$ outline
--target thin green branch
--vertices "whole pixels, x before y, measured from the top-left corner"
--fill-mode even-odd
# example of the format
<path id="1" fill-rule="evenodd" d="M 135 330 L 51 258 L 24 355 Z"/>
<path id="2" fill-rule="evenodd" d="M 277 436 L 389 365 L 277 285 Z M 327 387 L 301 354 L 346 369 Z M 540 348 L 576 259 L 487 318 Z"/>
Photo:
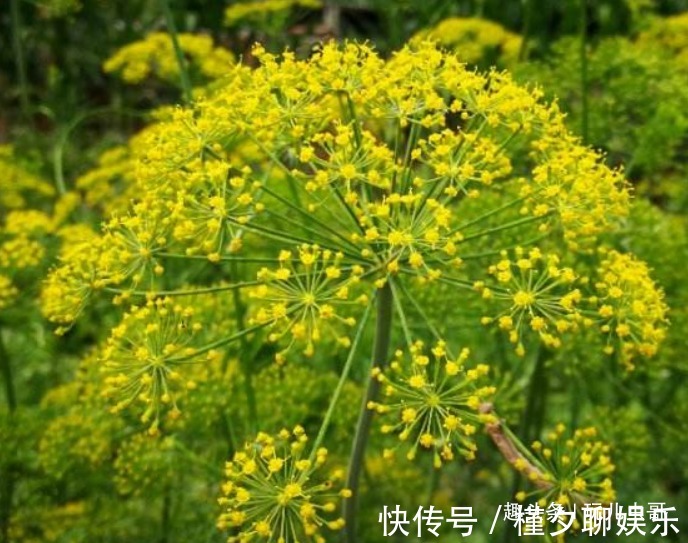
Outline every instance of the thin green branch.
<path id="1" fill-rule="evenodd" d="M 180 45 L 174 17 L 168 0 L 160 0 L 160 4 L 165 18 L 169 34 L 170 34 L 177 63 L 179 68 L 180 76 L 180 82 L 182 89 L 184 101 L 189 104 L 192 100 L 192 89 L 185 57 Z"/>
<path id="2" fill-rule="evenodd" d="M 339 399 L 352 367 L 358 346 L 361 339 L 371 311 L 372 303 L 369 303 L 364 312 L 361 318 L 352 344 L 347 359 L 332 397 L 318 434 L 315 439 L 310 456 L 310 460 L 313 461 L 328 429 L 334 410 Z"/>
<path id="3" fill-rule="evenodd" d="M 252 434 L 256 432 L 258 423 L 258 417 L 256 397 L 253 381 L 253 357 L 248 357 L 248 345 L 245 334 L 239 338 L 241 347 L 240 358 L 240 365 L 242 370 L 244 381 L 244 390 L 246 397 L 248 411 L 249 429 Z M 245 323 L 246 307 L 242 298 L 240 289 L 233 289 L 233 296 L 237 326 L 239 330 L 245 329 Z M 238 277 L 238 270 L 236 264 L 232 263 L 232 276 L 235 281 Z"/>
<path id="4" fill-rule="evenodd" d="M 19 86 L 19 93 L 21 112 L 25 120 L 30 120 L 30 111 L 29 90 L 25 59 L 22 41 L 21 31 L 22 27 L 19 0 L 10 0 L 12 38 L 15 66 L 17 74 Z"/>
<path id="5" fill-rule="evenodd" d="M 143 296 L 147 297 L 152 296 L 158 297 L 165 296 L 169 297 L 193 295 L 207 294 L 212 293 L 229 291 L 256 286 L 263 283 L 257 281 L 248 281 L 231 284 L 204 288 L 186 289 L 151 291 L 121 289 L 112 287 L 104 287 L 103 291 L 118 294 L 125 294 L 133 296 Z"/>

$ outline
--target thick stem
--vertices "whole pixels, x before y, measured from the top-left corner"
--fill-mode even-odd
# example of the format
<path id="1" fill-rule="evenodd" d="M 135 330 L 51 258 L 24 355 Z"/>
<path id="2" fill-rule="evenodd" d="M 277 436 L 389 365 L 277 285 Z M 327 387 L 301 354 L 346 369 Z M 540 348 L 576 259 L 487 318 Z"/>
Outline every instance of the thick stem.
<path id="1" fill-rule="evenodd" d="M 333 37 L 337 39 L 341 37 L 341 5 L 330 1 L 325 3 L 323 10 L 323 25 L 329 30 Z"/>
<path id="2" fill-rule="evenodd" d="M 184 101 L 189 104 L 192 99 L 192 90 L 185 57 L 180 45 L 172 11 L 168 0 L 161 0 L 161 6 L 165 17 L 168 30 L 171 37 L 172 43 L 180 73 L 180 81 L 183 93 Z"/>
<path id="3" fill-rule="evenodd" d="M 377 397 L 380 385 L 377 379 L 369 377 L 368 386 L 359 413 L 349 464 L 347 478 L 347 486 L 352 492 L 352 497 L 343 503 L 342 515 L 345 521 L 343 536 L 345 543 L 356 543 L 356 518 L 358 503 L 360 477 L 365 458 L 365 453 L 372 421 L 373 413 L 368 407 L 369 402 L 374 401 Z M 388 360 L 388 354 L 391 337 L 392 322 L 393 296 L 389 281 L 377 293 L 377 303 L 376 326 L 371 366 L 371 370 L 384 367 Z"/>
<path id="4" fill-rule="evenodd" d="M 427 508 L 433 505 L 433 498 L 439 486 L 440 478 L 440 469 L 434 466 L 431 462 L 428 467 L 429 468 L 427 485 L 426 490 L 426 496 L 424 502 L 425 507 Z"/>
<path id="5" fill-rule="evenodd" d="M 21 111 L 24 118 L 28 121 L 30 114 L 30 107 L 25 59 L 24 54 L 21 35 L 21 17 L 19 4 L 19 0 L 10 0 L 12 37 L 15 65 L 17 73 L 19 85 L 19 94 Z"/>

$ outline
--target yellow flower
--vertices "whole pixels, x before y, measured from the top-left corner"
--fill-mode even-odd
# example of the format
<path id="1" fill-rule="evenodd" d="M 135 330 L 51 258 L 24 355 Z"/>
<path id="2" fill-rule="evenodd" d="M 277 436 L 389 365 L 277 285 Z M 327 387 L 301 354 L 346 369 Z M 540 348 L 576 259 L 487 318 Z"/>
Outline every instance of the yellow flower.
<path id="1" fill-rule="evenodd" d="M 478 413 L 479 405 L 494 393 L 494 388 L 487 386 L 478 387 L 476 382 L 490 371 L 487 365 L 481 364 L 467 371 L 462 368 L 470 355 L 469 349 L 463 349 L 457 358 L 451 358 L 447 351 L 446 343 L 440 342 L 425 355 L 423 342 L 417 341 L 410 349 L 410 362 L 403 351 L 398 352 L 388 370 L 375 373 L 374 377 L 383 383 L 384 397 L 378 402 L 372 402 L 368 407 L 379 413 L 383 420 L 383 433 L 396 433 L 401 443 L 409 442 L 406 456 L 410 459 L 415 458 L 418 446 L 432 450 L 434 463 L 437 468 L 443 463 L 452 460 L 456 452 L 468 460 L 475 456 L 476 446 L 471 437 L 477 425 L 483 424 L 483 416 Z"/>
<path id="2" fill-rule="evenodd" d="M 343 528 L 342 520 L 331 515 L 340 499 L 351 497 L 351 492 L 346 489 L 334 491 L 332 478 L 323 478 L 321 473 L 327 460 L 327 451 L 321 448 L 313 455 L 315 463 L 308 461 L 303 457 L 306 451 L 307 437 L 302 428 L 298 427 L 291 432 L 283 430 L 275 437 L 260 432 L 254 442 L 246 444 L 243 450 L 235 453 L 233 460 L 226 463 L 225 472 L 228 482 L 223 486 L 224 495 L 218 500 L 223 509 L 217 524 L 220 529 L 232 528 L 235 533 L 228 538 L 229 543 L 238 543 L 251 540 L 315 543 L 323 540 L 322 532 L 325 526 L 333 531 Z"/>

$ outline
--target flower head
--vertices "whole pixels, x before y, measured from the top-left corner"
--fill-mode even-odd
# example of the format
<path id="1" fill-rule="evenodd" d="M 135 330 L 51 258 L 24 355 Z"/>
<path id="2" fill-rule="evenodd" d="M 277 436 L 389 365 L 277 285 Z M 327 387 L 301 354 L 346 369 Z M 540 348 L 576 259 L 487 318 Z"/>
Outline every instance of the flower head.
<path id="1" fill-rule="evenodd" d="M 341 314 L 341 309 L 367 300 L 353 298 L 353 286 L 359 282 L 359 269 L 341 267 L 343 255 L 315 245 L 301 245 L 296 252 L 285 249 L 279 254 L 277 269 L 262 268 L 257 274 L 259 285 L 250 293 L 250 297 L 257 302 L 257 309 L 250 324 L 269 324 L 272 329 L 269 337 L 270 341 L 278 341 L 287 335 L 288 343 L 277 355 L 277 361 L 283 361 L 285 353 L 295 344 L 305 344 L 304 353 L 308 356 L 313 354 L 315 347 L 327 332 L 341 344 L 349 346 L 348 336 L 340 331 L 355 325 L 353 317 L 346 317 Z"/>
<path id="2" fill-rule="evenodd" d="M 324 529 L 337 530 L 343 528 L 343 520 L 332 515 L 336 511 L 338 500 L 351 496 L 346 489 L 338 491 L 334 490 L 334 481 L 342 476 L 342 471 L 335 471 L 330 478 L 322 478 L 321 472 L 327 459 L 327 451 L 321 447 L 310 458 L 305 455 L 308 439 L 302 427 L 298 426 L 292 431 L 283 430 L 275 437 L 260 432 L 254 442 L 246 445 L 243 450 L 236 453 L 225 469 L 227 480 L 223 486 L 223 496 L 218 500 L 224 511 L 218 519 L 218 528 L 234 530 L 228 543 L 249 543 L 255 541 L 274 543 L 324 543 L 325 539 L 322 534 Z"/>
<path id="3" fill-rule="evenodd" d="M 515 461 L 514 468 L 528 474 L 528 479 L 537 485 L 537 489 L 529 493 L 519 492 L 517 497 L 522 500 L 530 496 L 538 496 L 541 503 L 557 502 L 562 505 L 567 505 L 597 502 L 610 503 L 615 499 L 615 493 L 610 476 L 615 468 L 609 454 L 609 446 L 597 439 L 597 430 L 593 427 L 579 429 L 567 436 L 564 424 L 558 424 L 554 430 L 548 433 L 544 442 L 536 441 L 531 445 L 533 466 L 521 458 Z M 539 471 L 533 470 L 534 465 Z"/>
<path id="4" fill-rule="evenodd" d="M 427 352 L 422 341 L 416 341 L 406 356 L 403 351 L 398 351 L 388 370 L 375 372 L 374 376 L 382 384 L 383 398 L 378 402 L 372 402 L 367 406 L 383 416 L 382 433 L 396 434 L 400 442 L 398 447 L 407 447 L 406 457 L 410 460 L 415 458 L 419 450 L 431 451 L 436 468 L 453 459 L 457 453 L 469 460 L 474 458 L 477 449 L 473 436 L 481 425 L 491 420 L 492 415 L 479 414 L 479 406 L 495 392 L 494 386 L 478 386 L 478 382 L 488 373 L 489 367 L 482 363 L 469 370 L 465 365 L 470 353 L 468 349 L 463 349 L 458 357 L 450 357 L 445 342 L 439 342 Z M 388 449 L 385 454 L 391 457 L 394 453 L 394 449 Z"/>
<path id="5" fill-rule="evenodd" d="M 517 354 L 523 355 L 525 351 L 523 337 L 526 333 L 535 332 L 544 344 L 551 347 L 558 347 L 561 343 L 560 335 L 577 327 L 582 318 L 578 306 L 582 299 L 582 293 L 576 284 L 579 278 L 572 268 L 561 265 L 559 257 L 555 254 L 543 255 L 539 249 L 526 250 L 518 247 L 511 255 L 503 250 L 501 260 L 490 266 L 488 271 L 494 282 L 489 284 L 483 281 L 476 282 L 474 287 L 484 298 L 506 308 L 496 315 L 482 318 L 485 324 L 495 324 L 501 329 L 508 332 L 510 340 L 516 347 Z"/>
<path id="6" fill-rule="evenodd" d="M 657 353 L 658 346 L 665 336 L 667 306 L 664 301 L 664 295 L 651 278 L 647 264 L 632 255 L 602 248 L 601 252 L 604 258 L 598 271 L 598 279 L 595 283 L 597 310 L 601 323 L 601 330 L 607 338 L 606 352 L 611 353 L 618 349 L 620 355 L 620 359 L 629 369 L 633 369 L 633 360 L 638 356 L 652 356 Z"/>
<path id="7" fill-rule="evenodd" d="M 141 417 L 143 422 L 151 422 L 151 433 L 157 433 L 160 412 L 168 406 L 173 414 L 179 412 L 176 402 L 176 392 L 188 384 L 179 370 L 195 356 L 197 350 L 190 345 L 193 337 L 201 328 L 201 323 L 193 322 L 194 308 L 177 303 L 171 298 L 150 299 L 145 305 L 131 307 L 118 326 L 114 328 L 102 354 L 103 369 L 109 375 L 106 379 L 106 395 L 116 400 L 114 411 L 120 411 L 136 401 L 142 403 L 145 409 Z"/>

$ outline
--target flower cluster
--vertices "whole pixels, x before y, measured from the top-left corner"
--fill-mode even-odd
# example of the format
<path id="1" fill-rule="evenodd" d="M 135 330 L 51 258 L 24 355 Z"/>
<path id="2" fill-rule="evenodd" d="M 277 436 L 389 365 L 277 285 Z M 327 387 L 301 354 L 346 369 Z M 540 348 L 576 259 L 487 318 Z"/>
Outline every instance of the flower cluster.
<path id="1" fill-rule="evenodd" d="M 533 169 L 532 179 L 524 180 L 521 195 L 529 200 L 524 206 L 523 212 L 539 217 L 546 217 L 551 213 L 555 214 L 569 246 L 574 249 L 580 248 L 585 240 L 593 239 L 605 231 L 609 231 L 616 221 L 627 214 L 629 203 L 629 191 L 618 189 L 626 185 L 620 170 L 611 170 L 601 162 L 602 156 L 588 147 L 570 145 L 572 136 L 559 134 L 543 138 L 535 145 L 532 155 L 539 163 Z M 552 224 L 547 220 L 542 226 L 543 230 Z"/>
<path id="2" fill-rule="evenodd" d="M 489 273 L 496 282 L 477 281 L 473 286 L 483 298 L 508 307 L 498 315 L 483 317 L 483 324 L 497 324 L 499 328 L 509 333 L 509 339 L 516 347 L 516 351 L 521 357 L 525 352 L 523 334 L 528 329 L 536 332 L 543 343 L 550 347 L 559 347 L 561 343 L 560 335 L 577 327 L 582 319 L 578 306 L 582 298 L 581 290 L 576 287 L 577 275 L 570 267 L 561 266 L 560 259 L 556 254 L 543 255 L 537 247 L 528 251 L 522 248 L 516 248 L 510 256 L 505 250 L 500 261 L 490 266 Z"/>
<path id="3" fill-rule="evenodd" d="M 144 39 L 124 46 L 106 61 L 103 66 L 104 71 L 108 73 L 117 72 L 125 82 L 133 84 L 140 83 L 150 76 L 154 75 L 166 81 L 176 82 L 179 76 L 179 66 L 175 55 L 171 36 L 165 33 L 155 32 L 150 34 Z M 199 76 L 210 79 L 215 79 L 224 75 L 235 60 L 232 53 L 221 47 L 214 47 L 212 38 L 206 35 L 180 34 L 178 38 L 180 47 L 189 60 L 192 68 L 197 71 Z"/>
<path id="4" fill-rule="evenodd" d="M 165 111 L 121 156 L 115 153 L 112 172 L 134 197 L 129 209 L 110 216 L 98 238 L 67 250 L 44 286 L 44 311 L 53 322 L 69 326 L 96 293 L 117 294 L 116 301 L 126 306 L 136 295 L 204 290 L 209 295 L 234 288 L 237 327 L 229 337 L 219 329 L 206 332 L 209 342 L 249 341 L 262 328 L 276 345 L 278 363 L 297 347 L 309 357 L 324 345 L 350 346 L 350 332 L 371 300 L 369 293 L 390 283 L 397 291 L 434 296 L 449 287 L 482 294 L 477 301 L 503 304 L 491 318 L 509 332 L 519 352 L 523 352 L 522 332 L 529 328 L 545 344 L 557 347 L 566 331 L 579 327 L 581 292 L 587 283 L 572 271 L 585 259 L 593 268 L 599 255 L 590 249 L 626 214 L 630 196 L 620 172 L 604 165 L 602 155 L 587 148 L 566 131 L 560 109 L 541 100 L 542 92 L 517 85 L 508 74 L 492 71 L 484 75 L 466 67 L 457 56 L 424 41 L 404 48 L 385 61 L 370 46 L 352 43 L 322 45 L 306 61 L 289 52 L 277 57 L 258 46 L 252 51 L 259 64 L 255 69 L 233 64 L 221 82 L 188 107 Z M 117 355 L 107 363 L 127 369 L 110 377 L 124 404 L 140 396 L 148 405 L 151 420 L 165 401 L 174 404 L 174 392 L 165 389 L 168 365 L 187 355 L 164 353 L 166 343 L 184 349 L 185 343 L 172 339 L 145 348 L 147 319 L 157 308 L 131 310 L 129 320 L 144 314 L 144 324 L 120 327 L 111 347 Z M 505 256 L 496 264 L 502 249 L 529 246 Z M 436 428 L 427 432 L 440 441 L 449 434 Z M 102 175 L 94 175 L 94 188 L 108 175 L 105 160 Z M 397 295 L 397 311 L 406 312 L 406 300 Z M 221 287 L 208 287 L 218 279 L 230 282 Z M 462 375 L 446 376 L 448 384 Z"/>
<path id="5" fill-rule="evenodd" d="M 93 293 L 105 286 L 106 282 L 103 278 L 104 274 L 97 266 L 104 244 L 103 240 L 88 228 L 84 227 L 72 232 L 68 242 L 61 247 L 59 256 L 64 264 L 53 270 L 44 282 L 41 292 L 41 309 L 44 316 L 51 322 L 57 325 L 56 333 L 61 334 L 65 333 L 82 312 L 89 302 Z"/>
<path id="6" fill-rule="evenodd" d="M 500 64 L 506 66 L 514 64 L 518 59 L 522 44 L 522 37 L 506 29 L 499 24 L 485 19 L 452 17 L 441 21 L 434 27 L 422 30 L 411 39 L 416 41 L 428 39 L 437 41 L 440 45 L 456 52 L 462 60 L 471 64 L 490 64 L 496 61 Z"/>
<path id="7" fill-rule="evenodd" d="M 444 342 L 440 341 L 427 352 L 422 341 L 417 341 L 411 346 L 409 354 L 398 350 L 388 369 L 383 371 L 376 369 L 373 375 L 381 384 L 384 398 L 378 402 L 370 402 L 368 407 L 385 417 L 382 432 L 386 434 L 396 434 L 400 442 L 394 449 L 385 449 L 385 456 L 391 459 L 400 445 L 407 448 L 406 458 L 414 460 L 419 450 L 432 451 L 435 468 L 454 459 L 457 453 L 469 460 L 474 459 L 477 448 L 473 437 L 480 426 L 492 420 L 492 415 L 479 413 L 479 407 L 495 393 L 495 388 L 490 386 L 478 386 L 478 381 L 488 373 L 489 367 L 483 363 L 469 369 L 464 365 L 471 353 L 465 347 L 457 357 L 451 357 Z"/>
<path id="8" fill-rule="evenodd" d="M 593 427 L 578 429 L 570 436 L 566 436 L 566 427 L 559 423 L 554 430 L 548 434 L 545 442 L 536 441 L 531 446 L 532 452 L 514 461 L 514 467 L 527 475 L 527 479 L 537 484 L 536 490 L 530 492 L 520 491 L 517 495 L 518 501 L 523 501 L 532 496 L 537 496 L 542 505 L 553 501 L 563 505 L 579 504 L 596 502 L 607 503 L 614 501 L 615 497 L 611 476 L 615 468 L 609 455 L 609 446 L 597 439 L 597 430 Z"/>
<path id="9" fill-rule="evenodd" d="M 272 14 L 277 14 L 287 11 L 296 7 L 301 7 L 313 9 L 321 7 L 321 0 L 249 0 L 237 2 L 229 6 L 225 11 L 225 24 L 228 26 L 233 26 L 239 23 L 259 21 L 263 18 Z"/>
<path id="10" fill-rule="evenodd" d="M 313 245 L 304 245 L 298 248 L 298 258 L 292 251 L 284 250 L 278 255 L 279 267 L 274 270 L 264 267 L 257 274 L 259 285 L 249 293 L 249 297 L 257 302 L 257 309 L 249 324 L 270 324 L 272 331 L 269 336 L 270 341 L 277 341 L 287 334 L 290 338 L 287 345 L 277 355 L 277 362 L 284 362 L 286 353 L 296 342 L 305 344 L 304 354 L 312 357 L 315 344 L 322 339 L 323 328 L 329 329 L 332 337 L 336 338 L 338 343 L 348 347 L 350 343 L 348 336 L 339 331 L 342 326 L 349 328 L 357 321 L 352 317 L 345 317 L 340 314 L 341 308 L 348 305 L 367 304 L 368 298 L 364 295 L 354 299 L 352 290 L 362 273 L 362 268 L 343 269 L 341 263 L 344 255 Z"/>
<path id="11" fill-rule="evenodd" d="M 113 479 L 118 492 L 123 495 L 149 495 L 152 488 L 163 489 L 171 483 L 179 475 L 176 471 L 178 464 L 176 441 L 173 436 L 153 436 L 139 433 L 132 436 L 120 443 L 117 452 L 117 457 L 114 463 L 115 473 Z"/>
<path id="12" fill-rule="evenodd" d="M 629 368 L 633 368 L 633 359 L 640 355 L 647 357 L 655 355 L 659 345 L 665 336 L 665 331 L 667 307 L 664 301 L 664 295 L 651 278 L 647 264 L 631 255 L 603 248 L 599 251 L 605 256 L 598 271 L 599 276 L 594 285 L 597 295 L 598 314 L 602 321 L 601 330 L 607 337 L 606 352 L 611 353 L 618 350 L 622 362 Z"/>
<path id="13" fill-rule="evenodd" d="M 136 401 L 144 404 L 145 410 L 141 418 L 144 423 L 151 423 L 151 433 L 157 432 L 161 410 L 168 405 L 172 408 L 171 415 L 178 416 L 179 410 L 175 399 L 178 388 L 193 387 L 195 383 L 186 379 L 179 370 L 196 356 L 196 349 L 191 346 L 194 334 L 201 330 L 202 324 L 193 321 L 194 308 L 177 303 L 171 298 L 158 298 L 148 301 L 144 306 L 133 306 L 124 316 L 120 324 L 114 328 L 102 354 L 102 365 L 107 374 L 105 395 L 116 400 L 113 410 L 120 411 Z"/>
<path id="14" fill-rule="evenodd" d="M 48 197 L 54 195 L 54 190 L 52 186 L 31 170 L 30 165 L 22 163 L 11 145 L 0 145 L 0 209 L 15 209 L 27 207 L 27 197 L 29 193 L 42 197 Z"/>
<path id="15" fill-rule="evenodd" d="M 291 431 L 283 430 L 275 437 L 260 432 L 254 442 L 246 445 L 243 451 L 235 453 L 233 460 L 227 463 L 225 471 L 227 479 L 222 488 L 224 496 L 218 500 L 224 511 L 217 522 L 221 530 L 230 529 L 234 533 L 228 538 L 228 543 L 249 543 L 255 541 L 274 543 L 292 541 L 324 543 L 323 529 L 337 530 L 343 528 L 343 519 L 331 516 L 337 509 L 339 499 L 348 497 L 352 494 L 346 489 L 334 491 L 334 484 L 344 475 L 341 470 L 334 471 L 330 477 L 320 480 L 328 454 L 326 449 L 318 448 L 310 457 L 306 457 L 308 439 L 302 427 L 298 426 Z"/>

